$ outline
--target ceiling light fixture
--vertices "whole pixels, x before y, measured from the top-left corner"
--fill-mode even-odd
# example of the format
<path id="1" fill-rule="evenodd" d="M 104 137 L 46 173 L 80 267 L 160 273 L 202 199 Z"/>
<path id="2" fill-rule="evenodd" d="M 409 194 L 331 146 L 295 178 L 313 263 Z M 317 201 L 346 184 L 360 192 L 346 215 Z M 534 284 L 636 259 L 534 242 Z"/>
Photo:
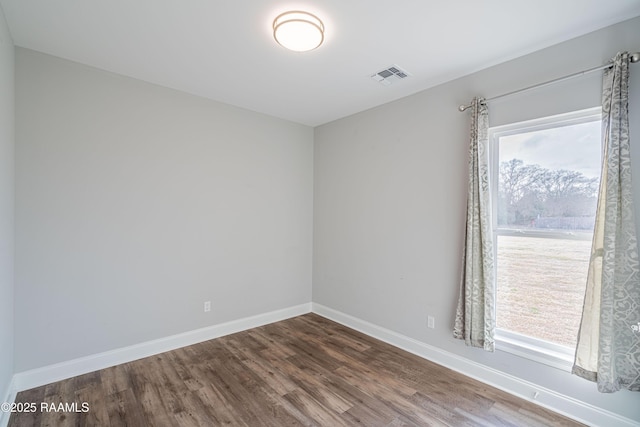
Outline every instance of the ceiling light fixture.
<path id="1" fill-rule="evenodd" d="M 303 11 L 290 11 L 278 15 L 273 22 L 273 34 L 275 39 L 279 44 L 288 49 L 299 52 L 310 51 L 320 46 L 324 39 L 324 25 L 320 19 L 314 15 Z"/>

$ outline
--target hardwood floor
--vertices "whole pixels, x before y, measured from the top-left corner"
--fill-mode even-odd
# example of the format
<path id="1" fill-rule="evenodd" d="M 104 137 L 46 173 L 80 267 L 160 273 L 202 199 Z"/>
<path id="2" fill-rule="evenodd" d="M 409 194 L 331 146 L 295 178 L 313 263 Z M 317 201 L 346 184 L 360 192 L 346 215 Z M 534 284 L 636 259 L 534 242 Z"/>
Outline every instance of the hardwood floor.
<path id="1" fill-rule="evenodd" d="M 13 413 L 10 419 L 9 426 L 275 426 L 519 426 L 577 426 L 581 424 L 386 344 L 314 314 L 308 314 L 294 318 L 21 392 L 17 396 L 16 403 L 34 404 L 39 409 L 34 413 Z M 42 403 L 57 410 L 60 403 L 74 405 L 71 412 L 40 411 Z"/>

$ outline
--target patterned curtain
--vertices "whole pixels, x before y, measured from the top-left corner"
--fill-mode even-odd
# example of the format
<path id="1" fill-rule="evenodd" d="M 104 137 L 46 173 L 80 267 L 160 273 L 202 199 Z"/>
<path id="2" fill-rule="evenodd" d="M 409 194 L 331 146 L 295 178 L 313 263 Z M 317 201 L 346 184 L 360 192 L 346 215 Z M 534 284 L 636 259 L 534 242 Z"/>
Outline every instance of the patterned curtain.
<path id="1" fill-rule="evenodd" d="M 620 53 L 614 58 L 613 66 L 604 72 L 602 110 L 603 163 L 596 218 L 583 312 L 573 370 L 574 374 L 595 382 L 600 392 L 614 392 L 622 388 L 640 392 L 640 282 L 640 266 L 633 206 L 631 179 L 630 145 L 628 121 L 628 86 L 630 57 L 627 53 Z"/>
<path id="2" fill-rule="evenodd" d="M 468 169 L 469 174 L 466 227 L 462 277 L 453 335 L 459 339 L 464 339 L 467 345 L 482 348 L 488 351 L 494 351 L 495 308 L 494 257 L 491 227 L 491 209 L 489 191 L 488 112 L 484 99 L 473 98 L 471 107 L 472 111 Z"/>

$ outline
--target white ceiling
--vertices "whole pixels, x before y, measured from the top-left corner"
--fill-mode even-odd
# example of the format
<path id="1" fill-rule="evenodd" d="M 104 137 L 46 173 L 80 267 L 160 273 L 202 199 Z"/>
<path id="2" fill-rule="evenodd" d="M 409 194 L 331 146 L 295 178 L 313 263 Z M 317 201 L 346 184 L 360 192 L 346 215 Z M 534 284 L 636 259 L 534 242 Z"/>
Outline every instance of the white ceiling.
<path id="1" fill-rule="evenodd" d="M 117 73 L 307 125 L 316 126 L 391 101 L 490 66 L 639 15 L 640 0 L 399 0 L 391 1 L 369 0 L 50 0 L 0 0 L 15 44 Z M 272 39 L 272 20 L 285 10 L 304 10 L 314 13 L 324 21 L 326 30 L 325 43 L 313 52 L 290 53 Z M 413 75 L 409 78 L 386 87 L 373 81 L 369 75 L 396 63 Z"/>

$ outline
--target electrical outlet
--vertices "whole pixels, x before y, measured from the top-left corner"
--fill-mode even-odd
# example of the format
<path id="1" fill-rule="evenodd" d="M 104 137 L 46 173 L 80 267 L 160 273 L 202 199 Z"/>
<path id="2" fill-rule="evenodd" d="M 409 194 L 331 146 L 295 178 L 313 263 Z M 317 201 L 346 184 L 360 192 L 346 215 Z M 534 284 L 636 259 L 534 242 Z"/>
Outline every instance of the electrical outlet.
<path id="1" fill-rule="evenodd" d="M 211 310 L 211 301 L 205 301 L 204 304 L 204 312 L 210 312 Z"/>
<path id="2" fill-rule="evenodd" d="M 428 328 L 435 328 L 435 318 L 432 316 L 428 316 L 428 320 L 427 324 Z"/>

